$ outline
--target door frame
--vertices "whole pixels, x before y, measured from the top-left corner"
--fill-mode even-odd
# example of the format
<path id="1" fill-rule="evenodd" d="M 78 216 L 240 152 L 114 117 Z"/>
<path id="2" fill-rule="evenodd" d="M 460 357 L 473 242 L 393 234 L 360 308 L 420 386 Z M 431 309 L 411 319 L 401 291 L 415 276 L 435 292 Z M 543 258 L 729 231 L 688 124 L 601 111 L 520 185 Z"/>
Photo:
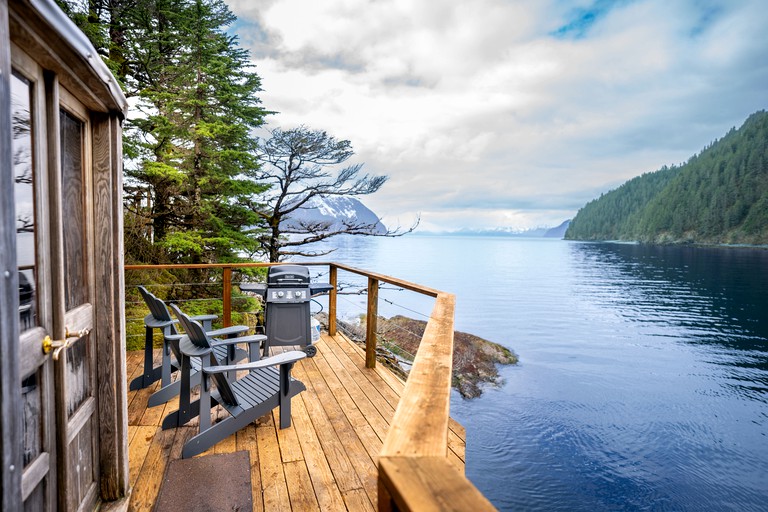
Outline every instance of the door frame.
<path id="1" fill-rule="evenodd" d="M 19 342 L 18 293 L 19 280 L 17 271 L 15 226 L 4 219 L 14 219 L 15 212 L 14 199 L 14 188 L 15 182 L 13 173 L 2 171 L 13 168 L 11 117 L 2 113 L 11 112 L 10 85 L 11 66 L 10 53 L 9 14 L 7 0 L 0 0 L 0 246 L 9 249 L 0 251 L 0 315 L 5 321 L 0 322 L 0 356 L 14 353 Z M 21 491 L 22 450 L 19 442 L 22 438 L 21 407 L 21 381 L 18 357 L 0 357 L 0 463 L 2 467 L 2 478 L 0 482 L 0 505 L 3 510 L 19 510 L 22 504 Z"/>

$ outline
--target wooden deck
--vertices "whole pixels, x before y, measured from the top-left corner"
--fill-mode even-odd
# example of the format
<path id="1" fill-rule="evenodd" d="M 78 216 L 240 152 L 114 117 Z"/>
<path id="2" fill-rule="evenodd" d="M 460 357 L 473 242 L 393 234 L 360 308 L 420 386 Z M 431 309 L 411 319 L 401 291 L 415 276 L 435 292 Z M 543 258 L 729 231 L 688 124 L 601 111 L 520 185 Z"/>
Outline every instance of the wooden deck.
<path id="1" fill-rule="evenodd" d="M 333 337 L 324 335 L 317 345 L 318 353 L 314 358 L 301 361 L 294 368 L 293 375 L 306 384 L 307 390 L 293 399 L 292 426 L 288 429 L 276 429 L 276 411 L 218 444 L 207 453 L 224 453 L 242 450 L 249 450 L 254 510 L 275 511 L 280 510 L 355 511 L 377 509 L 377 458 L 404 386 L 403 382 L 379 364 L 375 370 L 365 369 L 365 352 L 340 334 Z M 162 432 L 159 426 L 165 414 L 177 408 L 176 400 L 147 409 L 148 396 L 160 385 L 156 383 L 146 389 L 130 392 L 128 398 L 130 472 L 131 494 L 129 510 L 150 511 L 155 503 L 169 460 L 179 459 L 183 443 L 198 430 L 196 420 L 183 427 Z M 451 419 L 449 435 L 449 460 L 464 473 L 465 435 L 463 427 Z M 128 381 L 141 372 L 143 352 L 128 352 Z"/>

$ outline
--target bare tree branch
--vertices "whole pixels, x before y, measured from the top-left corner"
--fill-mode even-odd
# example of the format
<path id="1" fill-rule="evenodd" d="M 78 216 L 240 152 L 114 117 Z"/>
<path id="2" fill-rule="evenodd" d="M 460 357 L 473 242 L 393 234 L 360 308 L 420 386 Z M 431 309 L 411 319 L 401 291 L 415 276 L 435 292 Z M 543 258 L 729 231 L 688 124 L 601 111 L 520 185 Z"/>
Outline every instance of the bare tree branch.
<path id="1" fill-rule="evenodd" d="M 361 174 L 363 163 L 344 165 L 355 154 L 349 140 L 338 140 L 322 131 L 301 126 L 289 130 L 275 129 L 270 132 L 271 137 L 260 144 L 261 169 L 253 174 L 255 179 L 272 185 L 268 191 L 257 198 L 250 207 L 264 222 L 266 230 L 256 235 L 264 253 L 272 263 L 290 256 L 314 257 L 329 254 L 330 250 L 299 248 L 343 234 L 370 236 L 399 236 L 414 230 L 418 221 L 408 230 L 387 230 L 383 233 L 379 232 L 380 220 L 373 222 L 343 221 L 339 224 L 324 221 L 312 222 L 295 219 L 291 216 L 300 210 L 309 209 L 313 199 L 337 196 L 357 196 L 375 193 L 387 182 L 387 176 Z"/>

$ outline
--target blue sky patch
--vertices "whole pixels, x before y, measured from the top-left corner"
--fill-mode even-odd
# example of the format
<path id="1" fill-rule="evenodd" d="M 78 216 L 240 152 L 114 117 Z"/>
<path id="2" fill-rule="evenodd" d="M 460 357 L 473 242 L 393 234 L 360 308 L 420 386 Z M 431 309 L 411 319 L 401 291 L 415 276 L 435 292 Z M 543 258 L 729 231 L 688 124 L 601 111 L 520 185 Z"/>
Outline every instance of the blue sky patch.
<path id="1" fill-rule="evenodd" d="M 565 23 L 550 34 L 555 37 L 563 39 L 581 39 L 586 37 L 591 27 L 614 8 L 630 3 L 631 0 L 597 0 L 588 8 L 577 8 L 570 11 L 569 16 Z"/>
<path id="2" fill-rule="evenodd" d="M 698 6 L 699 14 L 690 32 L 690 37 L 695 37 L 700 35 L 706 31 L 710 26 L 714 24 L 723 12 L 722 6 L 714 5 L 714 2 L 701 1 L 696 3 L 696 8 Z"/>

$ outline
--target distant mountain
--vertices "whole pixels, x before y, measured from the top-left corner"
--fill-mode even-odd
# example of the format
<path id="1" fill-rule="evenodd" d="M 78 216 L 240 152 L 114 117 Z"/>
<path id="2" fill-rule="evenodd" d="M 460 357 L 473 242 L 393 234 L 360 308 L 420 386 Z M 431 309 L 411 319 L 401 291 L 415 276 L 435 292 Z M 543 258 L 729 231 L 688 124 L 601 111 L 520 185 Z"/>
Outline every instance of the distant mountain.
<path id="1" fill-rule="evenodd" d="M 714 142 L 680 166 L 667 167 L 635 178 L 585 205 L 573 219 L 565 235 L 566 239 L 636 241 L 653 243 L 768 244 L 768 113 L 760 111 L 749 117 L 739 129 L 732 128 L 723 138 Z"/>
<path id="2" fill-rule="evenodd" d="M 564 233 L 570 219 L 559 226 L 554 228 L 541 227 L 522 230 L 521 229 L 505 228 L 471 229 L 463 229 L 454 231 L 442 232 L 419 231 L 419 235 L 437 235 L 442 236 L 446 235 L 457 236 L 473 236 L 496 237 L 517 237 L 528 238 L 557 237 L 562 238 L 562 233 Z"/>
<path id="3" fill-rule="evenodd" d="M 322 225 L 325 231 L 341 230 L 346 226 L 369 226 L 369 234 L 385 234 L 388 230 L 380 221 L 378 216 L 357 199 L 353 197 L 339 196 L 330 196 L 328 197 L 313 197 L 301 208 L 292 213 L 290 217 L 281 223 L 281 230 L 287 230 L 294 229 L 300 226 L 317 225 Z"/>
<path id="4" fill-rule="evenodd" d="M 547 238 L 556 238 L 560 239 L 564 238 L 566 232 L 572 220 L 568 219 L 556 227 L 549 229 L 545 232 L 543 236 Z"/>
<path id="5" fill-rule="evenodd" d="M 526 230 L 522 230 L 507 228 L 491 228 L 487 229 L 464 229 L 440 234 L 449 234 L 455 236 L 475 236 L 498 237 L 542 237 L 546 232 L 547 228 L 535 228 Z"/>

